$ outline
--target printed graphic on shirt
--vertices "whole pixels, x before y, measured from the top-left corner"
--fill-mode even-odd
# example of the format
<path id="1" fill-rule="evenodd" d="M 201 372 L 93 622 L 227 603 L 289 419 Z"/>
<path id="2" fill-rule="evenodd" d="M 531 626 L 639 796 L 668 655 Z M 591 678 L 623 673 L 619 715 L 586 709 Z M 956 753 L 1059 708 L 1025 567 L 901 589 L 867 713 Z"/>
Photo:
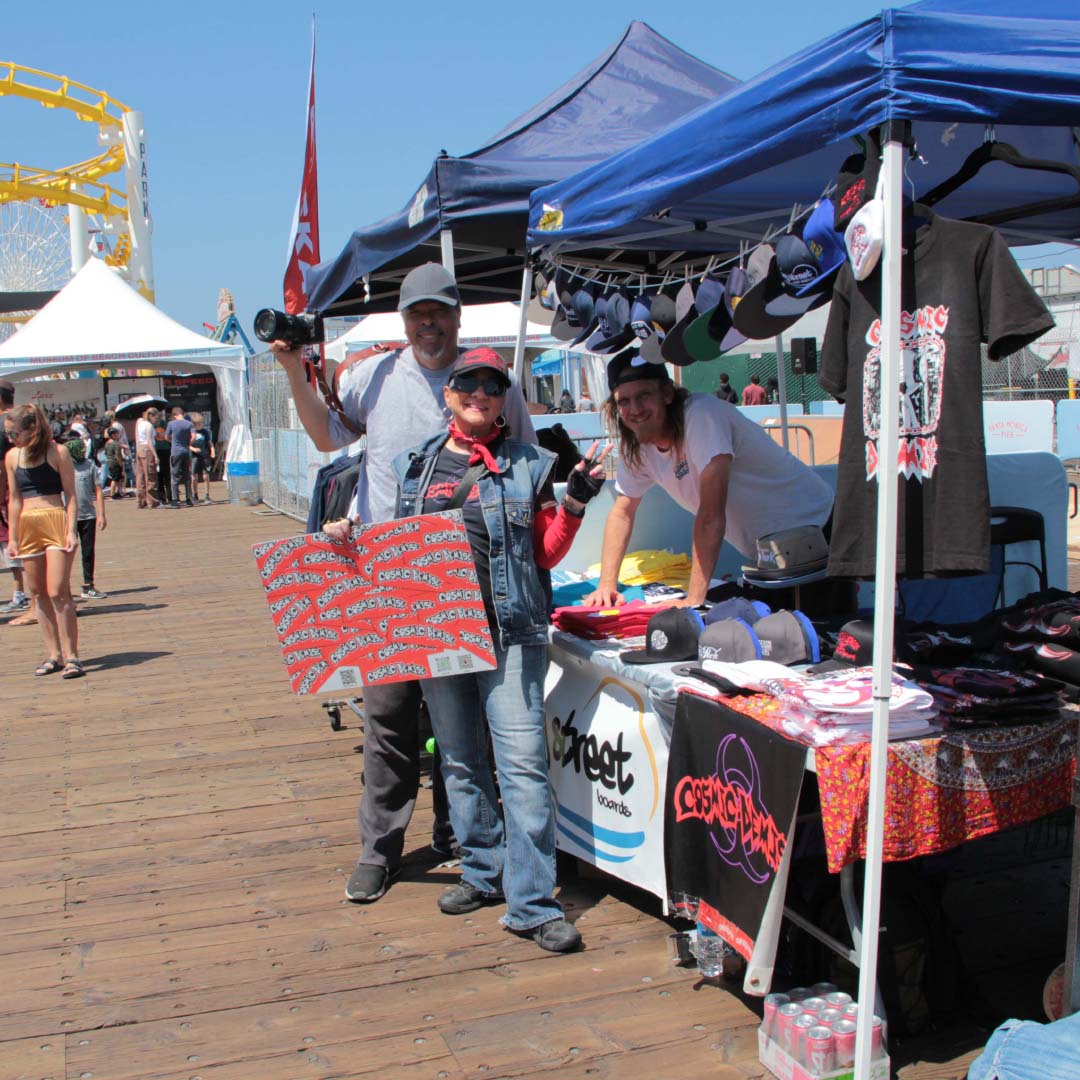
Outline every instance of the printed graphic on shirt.
<path id="1" fill-rule="evenodd" d="M 425 494 L 425 499 L 431 503 L 444 506 L 453 496 L 460 482 L 460 476 L 457 480 L 441 482 L 439 481 L 433 482 L 429 485 Z M 465 501 L 467 503 L 479 501 L 479 486 L 474 483 Z"/>
<path id="2" fill-rule="evenodd" d="M 921 482 L 934 474 L 938 458 L 938 432 L 941 416 L 946 359 L 945 334 L 949 319 L 949 308 L 945 305 L 927 305 L 914 312 L 902 311 L 900 319 L 902 370 L 900 393 L 899 447 L 897 465 L 898 473 L 907 479 Z M 876 477 L 879 461 L 881 362 L 881 319 L 875 319 L 868 329 L 865 340 L 869 348 L 864 364 L 863 383 L 863 428 L 866 441 L 866 476 L 868 480 Z"/>

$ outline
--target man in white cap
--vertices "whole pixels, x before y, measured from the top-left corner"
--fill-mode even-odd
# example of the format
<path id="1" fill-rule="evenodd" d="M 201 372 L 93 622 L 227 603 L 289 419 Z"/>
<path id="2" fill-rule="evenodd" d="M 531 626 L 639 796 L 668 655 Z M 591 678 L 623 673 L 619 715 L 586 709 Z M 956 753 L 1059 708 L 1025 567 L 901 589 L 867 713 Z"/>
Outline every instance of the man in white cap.
<path id="1" fill-rule="evenodd" d="M 347 446 L 364 433 L 367 440 L 351 517 L 363 523 L 391 521 L 395 514 L 397 484 L 391 466 L 393 458 L 446 427 L 443 392 L 452 362 L 459 356 L 460 298 L 454 277 L 440 264 L 428 263 L 413 269 L 402 282 L 398 305 L 409 347 L 375 356 L 345 369 L 338 390 L 344 413 L 329 408 L 305 376 L 302 351 L 279 341 L 269 346 L 287 374 L 299 418 L 317 448 L 327 452 Z M 362 848 L 358 863 L 346 887 L 346 897 L 356 902 L 371 902 L 382 896 L 400 868 L 405 834 L 414 806 L 419 784 L 419 713 L 422 695 L 416 681 L 365 687 L 364 789 L 359 811 Z M 515 383 L 505 399 L 505 418 L 516 439 L 537 442 L 521 388 Z M 434 847 L 443 852 L 450 841 L 444 794 L 437 802 Z"/>

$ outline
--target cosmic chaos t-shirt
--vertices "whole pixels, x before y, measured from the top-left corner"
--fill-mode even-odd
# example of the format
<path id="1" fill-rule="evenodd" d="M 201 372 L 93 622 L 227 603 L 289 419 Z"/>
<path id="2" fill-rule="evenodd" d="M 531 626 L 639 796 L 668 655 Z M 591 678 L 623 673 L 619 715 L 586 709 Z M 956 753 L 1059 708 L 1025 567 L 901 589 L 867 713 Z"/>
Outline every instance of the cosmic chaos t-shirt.
<path id="1" fill-rule="evenodd" d="M 989 500 L 983 427 L 980 342 L 987 343 L 990 359 L 1000 359 L 1034 340 L 1055 324 L 1051 315 L 1022 274 L 1001 237 L 989 226 L 940 218 L 919 207 L 918 216 L 924 220 L 902 258 L 900 441 L 896 469 L 899 484 L 897 550 L 897 572 L 908 577 L 989 570 Z M 847 263 L 839 271 L 823 348 L 819 380 L 822 387 L 845 402 L 829 566 L 829 575 L 863 577 L 874 574 L 880 406 L 881 265 L 864 282 L 856 282 Z"/>
<path id="2" fill-rule="evenodd" d="M 463 519 L 477 572 L 480 589 L 492 632 L 497 640 L 497 622 L 495 618 L 489 557 L 490 539 L 481 507 L 478 485 L 474 482 L 462 508 Z M 424 498 L 423 513 L 433 513 L 443 511 L 452 498 L 469 466 L 469 454 L 452 451 L 444 446 L 437 457 Z"/>

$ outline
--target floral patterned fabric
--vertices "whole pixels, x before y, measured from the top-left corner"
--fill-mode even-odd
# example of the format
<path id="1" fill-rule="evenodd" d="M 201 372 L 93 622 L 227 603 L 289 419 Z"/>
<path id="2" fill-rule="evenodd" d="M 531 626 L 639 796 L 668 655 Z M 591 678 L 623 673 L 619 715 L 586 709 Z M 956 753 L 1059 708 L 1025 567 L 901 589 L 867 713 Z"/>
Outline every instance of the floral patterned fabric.
<path id="1" fill-rule="evenodd" d="M 884 847 L 884 861 L 899 861 L 956 847 L 964 842 L 1033 820 L 1068 805 L 1076 769 L 1077 711 L 1065 711 L 1057 721 L 1006 728 L 951 732 L 938 736 L 889 743 L 888 752 Z M 870 743 L 818 747 L 815 756 L 829 871 L 834 873 L 865 856 L 870 763 Z M 750 716 L 783 734 L 779 721 L 784 705 L 764 695 L 718 698 L 724 705 Z"/>

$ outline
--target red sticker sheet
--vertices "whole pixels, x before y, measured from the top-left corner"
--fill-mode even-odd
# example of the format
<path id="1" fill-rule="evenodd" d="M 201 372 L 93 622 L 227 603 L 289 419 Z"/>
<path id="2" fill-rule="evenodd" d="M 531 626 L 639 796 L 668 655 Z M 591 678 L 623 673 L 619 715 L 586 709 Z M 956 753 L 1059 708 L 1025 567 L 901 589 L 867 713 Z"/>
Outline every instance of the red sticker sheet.
<path id="1" fill-rule="evenodd" d="M 347 544 L 335 541 L 322 532 L 254 545 L 253 551 L 294 693 L 305 694 L 347 691 L 367 685 L 493 669 L 496 665 L 491 635 L 461 514 L 458 510 L 354 527 Z"/>

